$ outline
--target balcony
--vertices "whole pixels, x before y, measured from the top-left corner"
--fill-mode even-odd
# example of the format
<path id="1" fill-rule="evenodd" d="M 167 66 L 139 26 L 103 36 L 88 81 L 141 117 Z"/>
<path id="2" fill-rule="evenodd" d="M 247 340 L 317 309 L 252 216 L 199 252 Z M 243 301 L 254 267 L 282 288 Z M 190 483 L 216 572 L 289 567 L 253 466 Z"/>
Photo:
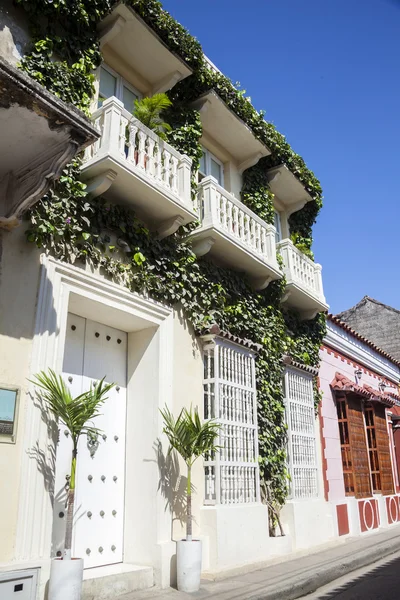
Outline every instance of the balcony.
<path id="1" fill-rule="evenodd" d="M 199 227 L 190 234 L 193 250 L 198 257 L 209 253 L 221 264 L 245 273 L 254 287 L 258 289 L 264 289 L 270 281 L 278 279 L 282 276 L 276 257 L 275 238 L 276 231 L 274 227 L 266 223 L 256 215 L 242 203 L 220 186 L 213 177 L 205 177 L 199 185 L 198 194 L 198 213 L 201 223 Z"/>
<path id="2" fill-rule="evenodd" d="M 290 171 L 286 165 L 282 164 L 268 170 L 267 174 L 269 182 L 269 186 L 275 197 L 274 204 L 281 214 L 285 214 L 285 223 L 289 219 L 290 215 L 302 209 L 306 204 L 312 200 L 311 196 L 299 179 Z M 288 234 L 288 230 L 286 230 L 286 235 Z"/>
<path id="3" fill-rule="evenodd" d="M 0 57 L 0 157 L 0 229 L 11 230 L 18 226 L 24 213 L 45 195 L 52 182 L 58 178 L 65 167 L 80 150 L 97 139 L 98 133 L 87 118 L 73 106 L 66 104 L 20 70 L 14 67 Z"/>
<path id="4" fill-rule="evenodd" d="M 286 294 L 283 301 L 287 306 L 297 309 L 304 320 L 314 318 L 318 312 L 326 311 L 328 307 L 323 293 L 322 278 L 321 274 L 322 268 L 320 264 L 315 263 L 296 248 L 292 242 L 288 239 L 284 239 L 276 245 L 284 261 L 284 273 L 287 281 Z"/>
<path id="5" fill-rule="evenodd" d="M 252 131 L 229 107 L 219 96 L 215 91 L 211 90 L 200 97 L 192 103 L 193 107 L 199 110 L 204 133 L 210 137 L 226 151 L 229 153 L 236 163 L 239 173 L 254 165 L 262 158 L 271 154 L 270 150 L 261 142 L 257 139 Z"/>
<path id="6" fill-rule="evenodd" d="M 118 2 L 113 10 L 99 25 L 100 43 L 105 61 L 112 66 L 120 64 L 128 65 L 136 71 L 136 85 L 144 93 L 149 96 L 170 89 L 179 81 L 189 76 L 192 72 L 185 61 L 170 50 L 167 46 L 131 7 L 122 2 Z"/>
<path id="7" fill-rule="evenodd" d="M 92 115 L 96 127 L 101 133 L 100 139 L 86 150 L 82 170 L 82 175 L 87 184 L 87 190 L 93 197 L 101 195 L 117 203 L 130 206 L 141 219 L 162 238 L 172 234 L 182 225 L 189 223 L 197 218 L 191 198 L 191 159 L 181 154 L 151 131 L 124 109 L 120 101 L 113 97 L 106 100 L 100 109 Z"/>

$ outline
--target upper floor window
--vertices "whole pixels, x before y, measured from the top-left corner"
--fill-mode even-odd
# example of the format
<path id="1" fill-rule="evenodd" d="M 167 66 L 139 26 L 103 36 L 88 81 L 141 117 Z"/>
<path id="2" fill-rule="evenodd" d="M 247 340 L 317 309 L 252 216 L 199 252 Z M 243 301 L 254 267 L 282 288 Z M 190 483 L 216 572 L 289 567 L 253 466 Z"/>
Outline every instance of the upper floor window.
<path id="1" fill-rule="evenodd" d="M 140 98 L 141 96 L 137 91 L 116 72 L 106 65 L 102 65 L 100 69 L 100 80 L 99 89 L 98 106 L 100 107 L 104 101 L 114 95 L 118 99 L 123 102 L 125 109 L 132 113 L 135 100 Z"/>
<path id="2" fill-rule="evenodd" d="M 312 376 L 295 369 L 286 369 L 284 383 L 287 426 L 288 424 L 288 448 L 289 468 L 291 476 L 291 495 L 295 498 L 307 498 L 317 496 L 317 471 L 314 400 Z"/>
<path id="3" fill-rule="evenodd" d="M 276 231 L 276 243 L 277 243 L 282 240 L 281 222 L 281 218 L 280 213 L 275 210 L 274 213 L 274 224 Z"/>
<path id="4" fill-rule="evenodd" d="M 224 183 L 224 174 L 223 163 L 218 159 L 208 150 L 203 147 L 203 152 L 202 156 L 200 160 L 199 173 L 199 183 L 205 176 L 210 176 L 214 177 L 217 181 L 219 185 L 223 187 Z"/>
<path id="5" fill-rule="evenodd" d="M 247 348 L 231 343 L 224 339 L 213 336 L 211 340 L 206 338 L 204 349 L 204 419 L 215 419 L 221 423 L 217 444 L 221 448 L 214 454 L 205 458 L 205 504 L 241 504 L 259 501 L 259 479 L 258 456 L 255 360 L 254 353 Z"/>

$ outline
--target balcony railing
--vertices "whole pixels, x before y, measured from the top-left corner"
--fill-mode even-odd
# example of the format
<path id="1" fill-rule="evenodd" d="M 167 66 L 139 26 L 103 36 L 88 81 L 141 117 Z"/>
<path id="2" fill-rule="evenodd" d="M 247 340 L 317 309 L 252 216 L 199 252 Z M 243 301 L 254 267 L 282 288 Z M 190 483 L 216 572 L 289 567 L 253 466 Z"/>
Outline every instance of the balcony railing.
<path id="1" fill-rule="evenodd" d="M 284 273 L 286 277 L 288 290 L 288 303 L 296 307 L 308 317 L 314 313 L 328 309 L 323 291 L 322 278 L 322 268 L 320 264 L 314 262 L 306 256 L 298 249 L 294 245 L 289 239 L 285 239 L 278 243 L 277 247 L 284 261 Z"/>
<path id="2" fill-rule="evenodd" d="M 270 280 L 279 278 L 281 274 L 276 258 L 275 237 L 276 231 L 274 226 L 267 224 L 241 202 L 220 186 L 213 177 L 205 177 L 199 185 L 197 199 L 197 208 L 201 223 L 200 227 L 191 234 L 194 241 L 194 249 L 197 254 L 203 254 L 212 248 L 214 254 L 218 254 L 221 260 L 228 263 L 234 268 L 243 270 L 253 277 L 259 279 L 259 287 L 265 287 Z"/>
<path id="3" fill-rule="evenodd" d="M 179 207 L 183 209 L 183 221 L 187 223 L 195 218 L 195 214 L 191 194 L 190 180 L 191 176 L 191 159 L 181 154 L 130 114 L 115 97 L 105 100 L 102 107 L 93 114 L 94 123 L 101 134 L 100 140 L 85 150 L 83 171 L 91 178 L 98 175 L 100 163 L 108 159 L 111 163 L 106 166 L 117 172 L 115 176 L 117 183 L 128 172 L 143 184 L 172 201 L 173 205 L 169 210 L 164 210 L 165 206 L 155 207 L 152 211 L 150 192 L 135 186 L 132 179 L 125 181 L 124 190 L 119 190 L 118 185 L 113 183 L 112 190 L 126 196 L 127 188 L 131 188 L 132 193 L 138 203 L 147 203 L 147 209 L 165 219 L 180 214 Z"/>

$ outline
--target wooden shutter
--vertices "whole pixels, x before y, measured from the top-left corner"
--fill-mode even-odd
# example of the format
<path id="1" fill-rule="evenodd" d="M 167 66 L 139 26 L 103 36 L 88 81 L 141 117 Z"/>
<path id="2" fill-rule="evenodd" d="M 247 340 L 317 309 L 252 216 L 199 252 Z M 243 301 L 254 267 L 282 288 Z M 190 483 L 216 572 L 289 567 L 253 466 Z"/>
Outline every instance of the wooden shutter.
<path id="1" fill-rule="evenodd" d="M 382 494 L 385 495 L 394 494 L 394 488 L 392 472 L 392 467 L 386 419 L 385 407 L 379 404 L 374 404 L 375 418 L 374 416 L 376 441 L 378 452 L 381 480 Z"/>
<path id="2" fill-rule="evenodd" d="M 353 464 L 355 488 L 355 497 L 360 499 L 372 496 L 368 451 L 367 447 L 363 413 L 360 399 L 356 395 L 347 395 L 347 401 L 348 415 L 349 433 Z"/>

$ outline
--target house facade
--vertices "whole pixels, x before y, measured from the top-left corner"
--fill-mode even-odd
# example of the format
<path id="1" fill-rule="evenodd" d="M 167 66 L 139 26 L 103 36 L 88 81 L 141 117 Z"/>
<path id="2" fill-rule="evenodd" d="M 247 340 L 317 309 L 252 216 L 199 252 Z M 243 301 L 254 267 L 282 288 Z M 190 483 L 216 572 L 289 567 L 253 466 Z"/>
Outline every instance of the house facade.
<path id="1" fill-rule="evenodd" d="M 319 372 L 319 381 L 322 397 L 320 408 L 320 420 L 323 450 L 323 467 L 325 498 L 332 505 L 335 531 L 337 536 L 361 535 L 397 524 L 400 520 L 399 503 L 399 486 L 397 426 L 400 403 L 399 389 L 400 373 L 400 363 L 357 332 L 337 317 L 328 316 L 327 333 L 321 351 L 321 362 Z"/>
<path id="2" fill-rule="evenodd" d="M 303 239 L 320 207 L 320 184 L 283 139 L 205 56 L 198 43 L 156 3 L 153 12 L 135 1 L 105 6 L 92 21 L 43 3 L 44 25 L 51 40 L 51 23 L 60 25 L 51 50 L 42 39 L 30 39 L 29 22 L 36 19 L 27 2 L 1 9 L 0 46 L 6 69 L 24 80 L 27 110 L 34 124 L 48 114 L 38 104 L 40 94 L 54 104 L 61 102 L 63 114 L 30 132 L 31 150 L 40 158 L 37 191 L 6 208 L 1 243 L 0 389 L 1 395 L 0 468 L 7 490 L 0 499 L 0 592 L 11 598 L 15 586 L 23 586 L 26 599 L 44 598 L 52 558 L 61 554 L 65 525 L 65 488 L 71 444 L 67 431 L 45 411 L 30 380 L 37 372 L 51 368 L 62 374 L 75 395 L 103 377 L 115 385 L 96 424 L 103 432 L 97 439 L 81 438 L 78 454 L 77 491 L 73 554 L 85 559 L 84 597 L 93 597 L 101 588 L 104 597 L 158 584 L 165 587 L 174 582 L 175 541 L 183 535 L 185 472 L 178 458 L 168 454 L 160 410 L 166 406 L 176 415 L 183 407 L 198 406 L 204 419 L 215 418 L 221 423 L 220 450 L 212 459 L 197 462 L 193 472 L 194 534 L 203 540 L 203 571 L 214 574 L 318 545 L 335 537 L 333 512 L 324 497 L 322 437 L 315 415 L 315 376 L 326 308 L 320 268 Z M 173 103 L 167 117 L 173 130 L 166 136 L 157 134 L 132 115 L 136 100 L 166 92 Z M 0 109 L 17 112 L 15 126 L 20 130 L 3 179 L 18 193 L 25 180 L 15 157 L 26 160 L 33 174 L 35 163 L 14 101 Z M 286 536 L 272 537 L 268 502 L 280 504 L 287 495 L 287 471 L 290 475 L 290 491 L 280 517 Z M 45 131 L 43 147 L 56 162 L 37 154 L 41 130 Z M 308 523 L 318 514 L 322 526 L 310 533 Z M 59 152 L 50 144 L 55 131 Z M 90 123 L 77 108 L 91 114 Z M 57 40 L 64 27 L 63 45 Z M 81 18 L 77 30 L 72 19 Z M 178 30 L 179 44 L 171 35 Z"/>

